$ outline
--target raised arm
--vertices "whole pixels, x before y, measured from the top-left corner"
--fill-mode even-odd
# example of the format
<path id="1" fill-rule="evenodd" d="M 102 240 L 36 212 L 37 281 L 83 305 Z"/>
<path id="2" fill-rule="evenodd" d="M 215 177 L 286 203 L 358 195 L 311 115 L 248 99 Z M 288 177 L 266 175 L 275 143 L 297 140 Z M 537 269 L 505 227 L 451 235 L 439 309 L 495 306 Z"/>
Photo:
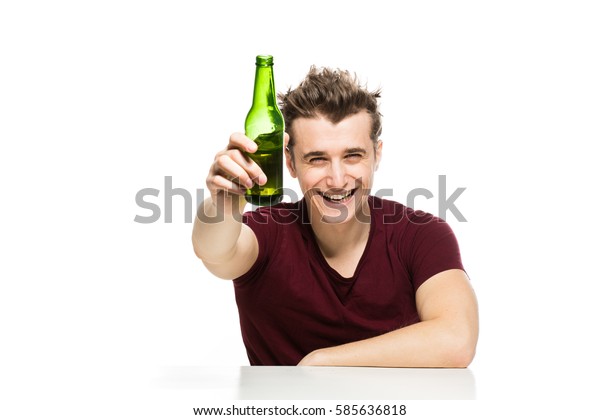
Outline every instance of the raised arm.
<path id="1" fill-rule="evenodd" d="M 436 274 L 423 283 L 416 292 L 417 307 L 421 322 L 379 336 L 334 347 L 319 349 L 306 356 L 298 365 L 369 366 L 392 367 L 467 367 L 473 359 L 478 338 L 478 310 L 476 298 L 467 276 L 462 270 L 453 269 Z"/>
<path id="2" fill-rule="evenodd" d="M 252 230 L 242 223 L 241 217 L 246 202 L 243 196 L 246 188 L 256 182 L 262 185 L 266 182 L 266 176 L 257 164 L 244 155 L 243 151 L 253 153 L 256 149 L 256 144 L 242 133 L 235 133 L 230 136 L 228 147 L 217 154 L 207 176 L 206 184 L 211 196 L 199 205 L 193 228 L 192 241 L 195 254 L 214 275 L 226 279 L 233 279 L 245 273 L 256 260 L 258 253 L 258 243 Z"/>

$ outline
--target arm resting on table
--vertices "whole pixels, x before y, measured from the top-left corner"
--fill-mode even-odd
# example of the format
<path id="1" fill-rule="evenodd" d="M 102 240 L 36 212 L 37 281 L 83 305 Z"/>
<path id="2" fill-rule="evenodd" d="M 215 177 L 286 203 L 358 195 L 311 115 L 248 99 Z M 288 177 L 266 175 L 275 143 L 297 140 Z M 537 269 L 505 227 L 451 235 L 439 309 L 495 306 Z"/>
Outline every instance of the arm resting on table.
<path id="1" fill-rule="evenodd" d="M 375 337 L 338 346 L 315 350 L 306 356 L 298 365 L 359 366 L 402 367 L 467 367 L 473 359 L 478 337 L 478 311 L 476 298 L 467 276 L 462 270 L 454 269 L 436 274 L 421 285 L 416 294 L 417 308 L 421 321 L 415 324 Z"/>

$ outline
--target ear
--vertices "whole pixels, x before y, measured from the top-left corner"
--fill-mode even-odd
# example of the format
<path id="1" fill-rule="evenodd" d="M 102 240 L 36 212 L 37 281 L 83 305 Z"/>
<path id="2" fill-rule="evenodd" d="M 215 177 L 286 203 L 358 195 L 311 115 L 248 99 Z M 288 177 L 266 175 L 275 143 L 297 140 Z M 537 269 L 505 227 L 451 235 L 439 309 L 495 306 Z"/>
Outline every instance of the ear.
<path id="1" fill-rule="evenodd" d="M 378 170 L 379 164 L 381 160 L 382 150 L 383 143 L 381 139 L 379 139 L 376 146 L 375 151 L 375 155 L 376 163 L 375 170 Z"/>
<path id="2" fill-rule="evenodd" d="M 292 153 L 288 147 L 289 141 L 289 135 L 288 133 L 284 133 L 284 148 L 286 163 L 286 165 L 290 174 L 293 178 L 297 177 Z"/>

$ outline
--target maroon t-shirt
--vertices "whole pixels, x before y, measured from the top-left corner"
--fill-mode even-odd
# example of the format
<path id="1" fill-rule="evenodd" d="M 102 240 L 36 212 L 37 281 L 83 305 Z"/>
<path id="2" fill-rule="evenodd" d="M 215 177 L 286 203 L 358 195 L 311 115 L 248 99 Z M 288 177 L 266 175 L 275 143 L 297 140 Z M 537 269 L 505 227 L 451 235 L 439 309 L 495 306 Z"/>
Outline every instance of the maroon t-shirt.
<path id="1" fill-rule="evenodd" d="M 463 269 L 458 245 L 452 230 L 446 222 L 428 213 L 416 211 L 396 202 L 370 196 L 371 224 L 368 242 L 352 278 L 343 277 L 327 263 L 318 246 L 306 213 L 306 204 L 304 200 L 294 203 L 283 203 L 244 214 L 244 222 L 255 231 L 259 246 L 258 259 L 248 272 L 233 281 L 243 339 L 251 365 L 295 365 L 306 355 L 316 349 L 334 346 L 376 336 L 418 322 L 415 293 L 419 286 L 433 275 L 448 269 Z"/>

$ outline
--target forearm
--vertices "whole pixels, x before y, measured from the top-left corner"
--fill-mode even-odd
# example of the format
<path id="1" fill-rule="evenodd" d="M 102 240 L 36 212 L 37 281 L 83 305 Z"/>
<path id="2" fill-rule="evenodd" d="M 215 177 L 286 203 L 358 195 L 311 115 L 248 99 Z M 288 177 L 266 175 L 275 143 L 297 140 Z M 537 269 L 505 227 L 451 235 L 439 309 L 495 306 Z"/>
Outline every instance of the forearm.
<path id="1" fill-rule="evenodd" d="M 300 364 L 315 365 L 344 366 L 410 367 L 467 367 L 474 356 L 476 341 L 476 333 L 468 331 L 464 326 L 459 328 L 443 320 L 434 319 L 417 323 L 410 326 L 368 339 L 328 348 L 320 349 L 308 355 Z"/>
<path id="2" fill-rule="evenodd" d="M 206 262 L 213 263 L 219 263 L 225 261 L 230 258 L 235 249 L 236 244 L 241 232 L 242 224 L 241 216 L 246 202 L 244 198 L 240 196 L 233 196 L 227 197 L 220 195 L 217 203 L 210 197 L 205 200 L 200 204 L 195 218 L 192 236 L 192 240 L 195 253 L 201 259 Z"/>

